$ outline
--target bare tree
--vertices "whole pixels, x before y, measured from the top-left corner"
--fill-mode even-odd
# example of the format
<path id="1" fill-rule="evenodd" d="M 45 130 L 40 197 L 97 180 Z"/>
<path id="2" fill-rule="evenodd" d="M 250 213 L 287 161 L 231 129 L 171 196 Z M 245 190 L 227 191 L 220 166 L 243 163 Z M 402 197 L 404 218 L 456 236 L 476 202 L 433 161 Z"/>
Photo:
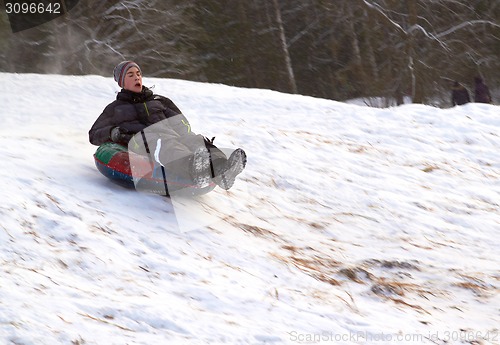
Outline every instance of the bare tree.
<path id="1" fill-rule="evenodd" d="M 88 0 L 81 0 L 68 15 L 27 31 L 9 35 L 9 39 L 11 47 L 6 55 L 7 64 L 16 64 L 16 71 L 82 74 L 93 73 L 109 75 L 109 70 L 118 62 L 125 59 L 136 59 L 153 75 L 185 77 L 195 75 L 197 67 L 191 54 L 196 54 L 194 47 L 190 43 L 190 36 L 198 29 L 186 14 L 189 9 L 189 4 L 174 0 L 155 0 L 146 2 L 142 0 L 131 0 L 125 1 L 109 0 L 97 2 Z M 27 62 L 20 65 L 19 61 L 24 61 L 28 56 L 32 63 Z"/>
<path id="2" fill-rule="evenodd" d="M 285 76 L 286 74 L 287 81 L 289 88 L 289 92 L 296 93 L 298 92 L 294 74 L 292 63 L 289 52 L 288 47 L 285 31 L 283 23 L 281 16 L 281 10 L 279 5 L 278 0 L 273 0 L 273 4 L 275 13 L 275 18 L 279 36 L 279 46 L 282 52 L 284 63 L 283 61 L 283 65 L 286 71 Z"/>
<path id="3" fill-rule="evenodd" d="M 437 79 L 441 73 L 450 73 L 454 70 L 457 63 L 467 64 L 471 62 L 474 56 L 489 56 L 488 60 L 491 66 L 498 66 L 498 62 L 494 63 L 491 59 L 494 55 L 488 47 L 484 46 L 478 47 L 474 42 L 486 40 L 491 43 L 499 44 L 499 33 L 498 12 L 498 4 L 491 3 L 486 12 L 478 13 L 476 6 L 486 1 L 446 0 L 425 1 L 421 0 L 407 0 L 405 7 L 399 2 L 395 2 L 388 0 L 357 0 L 360 6 L 364 7 L 381 23 L 387 28 L 397 34 L 398 41 L 392 41 L 394 45 L 403 45 L 402 58 L 406 60 L 404 72 L 409 92 L 414 102 L 421 103 L 431 94 L 423 89 Z M 460 54 L 452 47 L 457 45 L 468 47 L 465 54 Z M 440 61 L 446 61 L 446 66 L 441 65 Z M 484 61 L 475 60 L 478 65 Z"/>
<path id="4" fill-rule="evenodd" d="M 428 102 L 449 91 L 446 80 L 471 80 L 476 75 L 486 76 L 492 86 L 500 80 L 500 2 L 488 0 L 325 0 L 217 0 L 106 0 L 100 1 L 80 0 L 67 16 L 35 28 L 14 34 L 0 29 L 0 71 L 110 75 L 112 66 L 122 59 L 137 59 L 148 75 L 224 83 L 232 85 L 273 89 L 341 100 L 358 97 L 380 97 L 401 104 L 405 96 L 410 96 L 413 102 Z M 8 19 L 0 14 L 0 28 L 8 28 Z"/>

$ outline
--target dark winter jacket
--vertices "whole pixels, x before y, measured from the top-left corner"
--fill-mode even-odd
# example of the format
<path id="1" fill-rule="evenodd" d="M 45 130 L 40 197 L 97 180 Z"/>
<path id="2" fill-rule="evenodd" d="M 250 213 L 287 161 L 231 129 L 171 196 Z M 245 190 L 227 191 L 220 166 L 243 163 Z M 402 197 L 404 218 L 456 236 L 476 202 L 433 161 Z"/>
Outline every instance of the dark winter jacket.
<path id="1" fill-rule="evenodd" d="M 475 81 L 475 102 L 480 103 L 491 103 L 492 101 L 490 93 L 489 88 L 484 84 L 482 79 L 476 76 Z"/>
<path id="2" fill-rule="evenodd" d="M 458 105 L 462 105 L 470 102 L 470 99 L 469 94 L 466 88 L 458 83 L 455 83 L 453 87 L 452 88 L 452 98 L 451 103 L 452 101 L 452 106 Z"/>
<path id="3" fill-rule="evenodd" d="M 89 132 L 89 141 L 94 145 L 100 145 L 111 140 L 111 130 L 115 127 L 119 127 L 129 133 L 134 134 L 153 124 L 172 117 L 176 115 L 181 115 L 188 127 L 187 119 L 183 116 L 177 106 L 169 99 L 165 97 L 153 94 L 153 92 L 144 86 L 142 93 L 135 93 L 131 91 L 122 89 L 118 94 L 116 100 L 107 106 L 95 122 Z"/>
<path id="4" fill-rule="evenodd" d="M 118 127 L 123 131 L 130 134 L 142 133 L 131 138 L 132 146 L 127 142 L 119 143 L 140 154 L 144 154 L 143 134 L 150 154 L 158 155 L 155 159 L 160 161 L 163 165 L 186 160 L 199 148 L 203 146 L 210 150 L 212 161 L 217 160 L 218 164 L 226 161 L 226 155 L 201 135 L 193 133 L 189 122 L 176 105 L 168 98 L 154 94 L 150 89 L 143 87 L 142 93 L 136 93 L 123 89 L 118 94 L 116 100 L 107 106 L 95 122 L 89 132 L 89 142 L 97 146 L 111 141 L 111 131 L 114 127 Z"/>

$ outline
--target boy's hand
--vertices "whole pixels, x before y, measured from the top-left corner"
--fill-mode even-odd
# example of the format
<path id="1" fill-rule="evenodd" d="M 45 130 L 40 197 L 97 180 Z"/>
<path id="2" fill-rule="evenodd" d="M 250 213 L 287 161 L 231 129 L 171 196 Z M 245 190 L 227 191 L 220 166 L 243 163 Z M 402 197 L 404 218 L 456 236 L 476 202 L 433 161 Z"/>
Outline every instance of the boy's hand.
<path id="1" fill-rule="evenodd" d="M 127 133 L 122 129 L 119 127 L 114 127 L 111 131 L 111 132 L 110 136 L 112 141 L 118 143 L 128 143 L 132 137 L 133 135 L 134 134 Z"/>

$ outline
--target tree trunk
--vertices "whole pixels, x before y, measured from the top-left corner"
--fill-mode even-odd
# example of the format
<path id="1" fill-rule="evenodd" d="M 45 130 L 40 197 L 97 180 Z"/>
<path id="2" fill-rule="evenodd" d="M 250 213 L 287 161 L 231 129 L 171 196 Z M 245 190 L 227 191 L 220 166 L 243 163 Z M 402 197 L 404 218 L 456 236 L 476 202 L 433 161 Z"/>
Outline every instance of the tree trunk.
<path id="1" fill-rule="evenodd" d="M 380 78 L 379 76 L 379 72 L 374 50 L 373 45 L 374 41 L 376 44 L 376 39 L 374 35 L 372 35 L 372 31 L 376 24 L 377 24 L 373 17 L 368 14 L 366 9 L 363 9 L 365 19 L 364 23 L 365 27 L 365 44 L 367 51 L 368 59 L 368 63 L 370 74 L 376 84 L 378 83 Z M 365 26 L 368 25 L 368 27 Z"/>
<path id="2" fill-rule="evenodd" d="M 409 26 L 407 30 L 407 47 L 408 68 L 410 76 L 411 86 L 411 97 L 413 103 L 423 103 L 423 97 L 421 83 L 419 82 L 417 66 L 416 61 L 416 37 L 417 29 L 416 31 L 417 21 L 417 13 L 416 0 L 408 0 Z"/>
<path id="3" fill-rule="evenodd" d="M 255 54 L 252 52 L 247 52 L 243 47 L 247 45 L 244 45 L 241 49 L 240 53 L 243 57 L 244 61 L 245 78 L 248 82 L 248 86 L 253 87 L 257 87 L 261 84 L 258 79 L 258 74 L 254 69 L 258 64 L 255 60 Z M 246 37 L 249 42 L 248 46 L 254 47 L 253 36 L 251 29 L 251 24 L 248 19 L 246 5 L 248 0 L 239 0 L 237 9 L 239 22 L 242 32 L 243 37 Z"/>
<path id="4" fill-rule="evenodd" d="M 347 26 L 349 31 L 349 35 L 351 39 L 351 45 L 353 57 L 352 57 L 354 64 L 353 69 L 354 75 L 358 84 L 358 91 L 370 84 L 367 77 L 364 69 L 363 60 L 361 53 L 360 41 L 359 41 L 357 32 L 356 32 L 354 23 L 356 18 L 353 11 L 352 6 L 347 6 L 347 17 L 348 15 Z"/>
<path id="5" fill-rule="evenodd" d="M 281 12 L 279 7 L 278 0 L 273 0 L 273 4 L 275 13 L 275 19 L 278 26 L 279 34 L 279 39 L 281 51 L 283 55 L 284 65 L 286 69 L 287 84 L 289 89 L 288 91 L 292 93 L 296 93 L 298 92 L 291 60 L 287 44 L 283 22 L 281 16 Z"/>

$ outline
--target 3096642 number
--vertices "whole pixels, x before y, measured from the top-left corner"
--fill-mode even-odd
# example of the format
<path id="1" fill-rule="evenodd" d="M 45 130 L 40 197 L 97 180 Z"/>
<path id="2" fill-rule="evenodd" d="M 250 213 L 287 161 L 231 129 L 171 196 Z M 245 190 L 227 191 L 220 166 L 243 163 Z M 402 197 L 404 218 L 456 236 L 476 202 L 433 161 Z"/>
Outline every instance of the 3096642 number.
<path id="1" fill-rule="evenodd" d="M 9 14 L 61 14 L 61 2 L 56 2 L 52 3 L 52 2 L 47 3 L 37 2 L 6 2 L 5 5 L 6 13 Z"/>
<path id="2" fill-rule="evenodd" d="M 33 28 L 51 21 L 66 14 L 74 7 L 78 4 L 79 0 L 5 0 L 2 7 L 8 17 L 12 32 L 14 33 Z"/>

